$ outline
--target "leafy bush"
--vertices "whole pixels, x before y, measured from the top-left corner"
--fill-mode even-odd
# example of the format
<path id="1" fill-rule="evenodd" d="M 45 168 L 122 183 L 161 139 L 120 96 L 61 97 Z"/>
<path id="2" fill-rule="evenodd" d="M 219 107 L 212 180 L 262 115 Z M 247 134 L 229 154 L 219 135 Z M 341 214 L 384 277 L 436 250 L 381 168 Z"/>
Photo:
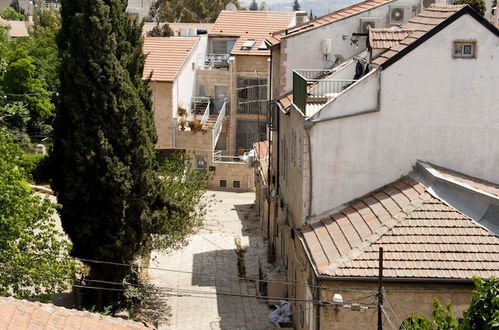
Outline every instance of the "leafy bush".
<path id="1" fill-rule="evenodd" d="M 433 322 L 429 321 L 424 314 L 417 315 L 413 314 L 410 320 L 404 322 L 403 325 L 406 330 L 473 330 L 477 329 L 486 330 L 490 330 L 499 329 L 499 279 L 494 277 L 486 280 L 476 277 L 473 280 L 475 287 L 469 309 L 464 312 L 464 318 L 462 322 L 458 323 L 454 316 L 451 303 L 448 304 L 445 311 L 437 299 L 434 300 L 433 309 Z"/>

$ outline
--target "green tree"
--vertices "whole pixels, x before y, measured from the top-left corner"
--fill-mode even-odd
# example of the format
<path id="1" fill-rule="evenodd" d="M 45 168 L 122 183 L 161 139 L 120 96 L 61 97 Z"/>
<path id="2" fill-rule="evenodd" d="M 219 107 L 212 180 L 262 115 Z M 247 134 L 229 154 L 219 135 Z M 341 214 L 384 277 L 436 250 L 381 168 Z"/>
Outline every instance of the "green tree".
<path id="1" fill-rule="evenodd" d="M 482 16 L 485 14 L 486 5 L 484 0 L 454 0 L 453 4 L 457 5 L 458 4 L 466 4 L 470 6 L 477 12 Z"/>
<path id="2" fill-rule="evenodd" d="M 174 32 L 173 31 L 167 23 L 163 23 L 162 27 L 158 22 L 147 34 L 148 37 L 168 37 L 173 36 Z"/>
<path id="3" fill-rule="evenodd" d="M 158 22 L 214 22 L 222 10 L 224 10 L 228 3 L 233 3 L 239 8 L 239 2 L 236 0 L 159 0 L 152 4 L 148 20 Z"/>
<path id="4" fill-rule="evenodd" d="M 36 60 L 30 54 L 27 44 L 23 42 L 12 43 L 11 48 L 7 53 L 5 58 L 6 66 L 0 77 L 0 81 L 2 89 L 5 94 L 4 103 L 23 102 L 26 106 L 30 114 L 30 120 L 28 124 L 28 132 L 31 134 L 39 134 L 45 131 L 44 124 L 53 114 L 55 108 L 51 98 L 51 94 L 47 89 L 46 81 L 37 74 Z"/>
<path id="5" fill-rule="evenodd" d="M 252 1 L 248 9 L 252 11 L 257 11 L 258 9 L 258 5 L 256 1 L 257 0 L 252 0 Z"/>
<path id="6" fill-rule="evenodd" d="M 454 316 L 451 303 L 448 304 L 445 311 L 437 299 L 434 300 L 433 309 L 433 322 L 429 321 L 423 314 L 419 315 L 413 314 L 410 320 L 404 322 L 404 326 L 406 330 L 468 330 L 480 329 L 487 330 L 499 329 L 499 279 L 494 277 L 487 280 L 479 278 L 473 278 L 475 287 L 469 309 L 464 312 L 464 317 L 462 322 L 458 323 Z"/>
<path id="7" fill-rule="evenodd" d="M 56 229 L 52 216 L 56 210 L 56 206 L 47 199 L 38 198 L 29 187 L 26 181 L 26 171 L 23 167 L 23 155 L 19 147 L 14 144 L 12 139 L 4 129 L 0 129 L 0 275 L 0 295 L 9 296 L 33 300 L 49 301 L 53 293 L 64 291 L 74 276 L 76 266 L 69 256 L 71 245 Z"/>
<path id="8" fill-rule="evenodd" d="M 25 20 L 25 16 L 17 11 L 12 7 L 8 7 L 6 8 L 0 12 L 0 16 L 6 20 L 19 21 L 23 21 Z"/>
<path id="9" fill-rule="evenodd" d="M 54 130 L 55 138 L 52 158 L 54 166 L 53 187 L 62 206 L 60 213 L 64 229 L 74 244 L 73 254 L 81 258 L 130 263 L 151 244 L 151 229 L 156 220 L 163 205 L 157 193 L 161 186 L 156 174 L 154 149 L 155 133 L 150 106 L 150 91 L 142 82 L 143 60 L 140 28 L 135 21 L 127 18 L 124 0 L 62 0 L 62 25 L 58 40 L 62 61 L 60 72 L 60 101 Z M 122 281 L 130 272 L 131 268 L 90 263 L 92 279 Z M 105 301 L 101 293 L 89 304 L 95 304 L 100 308 L 116 301 Z M 107 291 L 105 299 L 117 299 Z"/>
<path id="10" fill-rule="evenodd" d="M 201 170 L 192 168 L 190 160 L 190 156 L 183 153 L 180 152 L 161 156 L 159 173 L 161 178 L 161 196 L 164 196 L 170 204 L 175 206 L 164 210 L 160 221 L 156 222 L 153 230 L 154 236 L 154 249 L 166 249 L 178 247 L 185 243 L 185 238 L 196 230 L 201 225 L 211 199 L 205 196 L 209 176 L 206 169 Z"/>
<path id="11" fill-rule="evenodd" d="M 295 11 L 300 11 L 301 9 L 301 7 L 298 1 L 299 0 L 294 0 L 292 7 L 292 10 Z"/>
<path id="12" fill-rule="evenodd" d="M 484 280 L 480 278 L 474 278 L 473 281 L 475 285 L 475 289 L 473 293 L 471 304 L 469 309 L 464 312 L 463 329 L 481 329 L 486 330 L 499 329 L 499 278 L 494 277 L 487 280 Z"/>

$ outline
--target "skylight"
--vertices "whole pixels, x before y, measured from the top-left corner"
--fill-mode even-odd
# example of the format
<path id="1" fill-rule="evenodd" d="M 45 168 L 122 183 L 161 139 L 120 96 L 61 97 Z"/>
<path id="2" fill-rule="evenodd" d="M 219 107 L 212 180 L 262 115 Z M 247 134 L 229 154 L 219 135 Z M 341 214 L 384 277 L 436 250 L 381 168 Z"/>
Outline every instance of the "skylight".
<path id="1" fill-rule="evenodd" d="M 247 39 L 243 44 L 241 47 L 241 50 L 249 50 L 254 46 L 256 41 L 254 40 L 256 39 Z"/>

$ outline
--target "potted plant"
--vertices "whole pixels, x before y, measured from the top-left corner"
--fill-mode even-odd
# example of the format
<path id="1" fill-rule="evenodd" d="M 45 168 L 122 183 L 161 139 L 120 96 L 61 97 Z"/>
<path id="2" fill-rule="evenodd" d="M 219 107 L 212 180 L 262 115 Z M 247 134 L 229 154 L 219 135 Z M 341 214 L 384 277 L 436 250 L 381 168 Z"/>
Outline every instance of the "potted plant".
<path id="1" fill-rule="evenodd" d="M 184 118 L 182 118 L 178 121 L 178 125 L 181 131 L 185 131 L 186 126 L 190 123 Z"/>
<path id="2" fill-rule="evenodd" d="M 177 115 L 181 117 L 183 117 L 187 115 L 187 109 L 186 109 L 180 105 L 178 105 L 177 110 Z"/>

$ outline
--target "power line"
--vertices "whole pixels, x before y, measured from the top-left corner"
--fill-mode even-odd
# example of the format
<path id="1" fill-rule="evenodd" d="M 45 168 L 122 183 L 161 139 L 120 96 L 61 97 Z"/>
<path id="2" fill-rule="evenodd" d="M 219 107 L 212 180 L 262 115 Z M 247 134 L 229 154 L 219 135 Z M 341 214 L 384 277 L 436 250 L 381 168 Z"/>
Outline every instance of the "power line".
<path id="1" fill-rule="evenodd" d="M 322 290 L 331 291 L 344 291 L 365 292 L 374 293 L 374 290 L 359 289 L 347 288 L 319 287 L 321 286 L 310 285 L 299 283 L 295 281 L 289 282 L 252 278 L 232 276 L 222 276 L 218 274 L 214 274 L 202 273 L 187 271 L 172 269 L 156 267 L 148 267 L 131 264 L 112 262 L 96 260 L 92 259 L 80 258 L 75 258 L 78 260 L 90 263 L 103 264 L 107 264 L 116 266 L 131 267 L 137 267 L 137 268 L 154 270 L 194 275 L 228 279 L 271 283 L 290 285 L 297 286 L 313 288 L 318 288 Z"/>

